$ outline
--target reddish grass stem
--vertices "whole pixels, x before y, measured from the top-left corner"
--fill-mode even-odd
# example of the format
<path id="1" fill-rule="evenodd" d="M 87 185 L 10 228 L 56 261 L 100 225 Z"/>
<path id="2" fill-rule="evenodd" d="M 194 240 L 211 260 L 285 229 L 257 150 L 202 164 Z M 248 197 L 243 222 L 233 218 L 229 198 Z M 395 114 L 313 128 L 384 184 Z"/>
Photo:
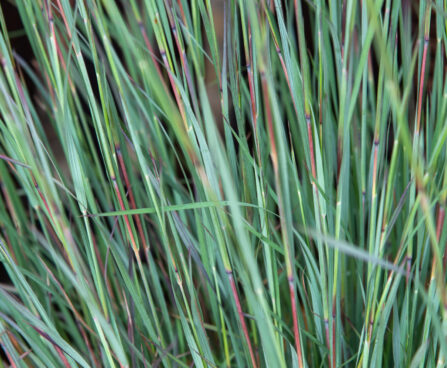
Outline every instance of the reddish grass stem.
<path id="1" fill-rule="evenodd" d="M 124 215 L 124 218 L 129 235 L 131 243 L 132 248 L 134 252 L 136 258 L 139 263 L 140 259 L 137 245 L 136 244 L 132 229 L 127 215 Z M 122 197 L 115 177 L 112 177 L 113 186 L 117 196 L 120 207 L 122 211 L 125 211 L 125 209 Z"/>
<path id="2" fill-rule="evenodd" d="M 146 47 L 147 48 L 155 68 L 156 68 L 157 73 L 165 91 L 169 94 L 168 90 L 169 91 L 162 73 L 162 71 L 159 65 L 159 63 L 155 56 L 155 52 L 154 51 L 151 43 L 148 37 L 143 23 L 140 20 L 139 25 L 140 31 L 144 40 Z"/>
<path id="3" fill-rule="evenodd" d="M 264 71 L 261 71 L 261 79 L 262 83 L 263 99 L 265 107 L 267 124 L 270 143 L 270 154 L 278 187 L 279 189 L 279 182 L 278 178 L 279 174 L 278 169 L 278 162 L 272 116 L 267 83 Z M 294 331 L 294 335 L 297 352 L 299 367 L 304 367 L 303 362 L 299 329 L 297 317 L 296 296 L 293 279 L 292 269 L 289 250 L 286 248 L 286 255 L 287 269 L 289 284 L 289 289 L 291 302 Z"/>
<path id="4" fill-rule="evenodd" d="M 294 284 L 294 280 L 293 277 L 289 277 L 288 281 L 289 285 L 289 289 L 291 302 L 293 321 L 293 326 L 295 341 L 296 348 L 298 359 L 298 364 L 299 368 L 304 367 L 301 346 L 301 341 L 300 336 L 297 316 L 296 295 Z"/>
<path id="5" fill-rule="evenodd" d="M 445 209 L 443 206 L 439 206 L 437 213 L 436 234 L 436 238 L 438 243 L 439 242 L 443 228 L 443 225 L 445 217 Z M 437 257 L 433 256 L 432 267 L 431 278 L 434 278 L 436 273 L 436 258 Z M 443 268 L 445 269 L 446 256 L 446 252 L 444 249 L 443 262 Z"/>
<path id="6" fill-rule="evenodd" d="M 124 178 L 125 183 L 129 196 L 129 202 L 132 209 L 136 209 L 136 205 L 135 200 L 131 186 L 128 177 L 122 154 L 119 145 L 116 145 L 116 152 L 120 169 Z M 143 245 L 145 253 L 148 249 L 148 245 L 145 238 L 140 218 L 137 214 L 132 217 L 134 217 L 139 235 Z"/>
<path id="7" fill-rule="evenodd" d="M 244 336 L 246 340 L 248 347 L 252 365 L 253 367 L 257 367 L 257 365 L 252 346 L 249 336 L 247 327 L 242 309 L 240 301 L 233 276 L 232 270 L 227 270 L 226 272 L 228 276 L 228 280 L 229 280 L 232 292 L 236 305 L 237 310 L 242 328 Z"/>
<path id="8" fill-rule="evenodd" d="M 186 79 L 190 94 L 192 98 L 194 106 L 198 109 L 198 104 L 197 97 L 190 71 L 190 69 L 186 58 L 186 54 L 185 50 L 180 41 L 179 33 L 177 31 L 177 27 L 175 23 L 174 18 L 170 9 L 168 5 L 165 0 L 166 8 L 169 21 L 171 29 L 176 45 L 179 54 L 182 67 L 185 74 Z"/>
<path id="9" fill-rule="evenodd" d="M 185 129 L 187 130 L 188 129 L 186 115 L 182 99 L 181 98 L 179 92 L 175 83 L 175 80 L 172 73 L 174 72 L 170 70 L 170 68 L 167 56 L 165 50 L 161 50 L 161 54 L 164 65 L 168 74 L 171 86 L 183 121 Z"/>
<path id="10" fill-rule="evenodd" d="M 425 75 L 425 71 L 426 61 L 428 46 L 429 41 L 428 34 L 426 34 L 424 38 L 424 43 L 423 56 L 421 69 L 421 73 L 419 87 L 418 103 L 417 118 L 417 129 L 416 131 L 418 135 L 420 131 L 421 110 L 422 106 L 422 96 L 424 83 Z"/>

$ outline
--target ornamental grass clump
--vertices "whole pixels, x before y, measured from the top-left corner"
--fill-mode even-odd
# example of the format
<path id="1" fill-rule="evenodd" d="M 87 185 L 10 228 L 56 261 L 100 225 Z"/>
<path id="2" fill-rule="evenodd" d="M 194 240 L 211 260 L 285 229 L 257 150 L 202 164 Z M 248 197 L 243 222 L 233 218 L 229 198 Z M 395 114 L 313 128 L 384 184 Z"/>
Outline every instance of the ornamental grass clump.
<path id="1" fill-rule="evenodd" d="M 447 188 L 447 2 L 443 0 L 400 1 L 242 0 L 5 0 L 0 3 L 0 259 L 4 273 L 0 286 L 0 367 L 442 367 L 447 365 L 446 208 Z M 16 14 L 21 24 L 11 25 L 12 14 Z"/>

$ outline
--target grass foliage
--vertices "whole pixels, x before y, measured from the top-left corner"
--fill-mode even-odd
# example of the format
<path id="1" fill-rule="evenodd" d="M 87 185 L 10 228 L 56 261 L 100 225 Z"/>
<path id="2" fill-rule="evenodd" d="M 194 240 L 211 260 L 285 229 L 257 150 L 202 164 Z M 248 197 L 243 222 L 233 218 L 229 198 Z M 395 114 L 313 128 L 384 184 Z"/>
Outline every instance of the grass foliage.
<path id="1" fill-rule="evenodd" d="M 447 175 L 446 1 L 336 0 L 225 0 L 222 12 L 213 11 L 212 0 L 15 0 L 35 61 L 31 64 L 14 51 L 15 34 L 6 28 L 6 13 L 0 12 L 0 181 L 0 259 L 10 279 L 0 286 L 0 339 L 3 357 L 0 366 L 25 367 L 321 367 L 444 367 L 447 363 L 446 217 Z"/>

